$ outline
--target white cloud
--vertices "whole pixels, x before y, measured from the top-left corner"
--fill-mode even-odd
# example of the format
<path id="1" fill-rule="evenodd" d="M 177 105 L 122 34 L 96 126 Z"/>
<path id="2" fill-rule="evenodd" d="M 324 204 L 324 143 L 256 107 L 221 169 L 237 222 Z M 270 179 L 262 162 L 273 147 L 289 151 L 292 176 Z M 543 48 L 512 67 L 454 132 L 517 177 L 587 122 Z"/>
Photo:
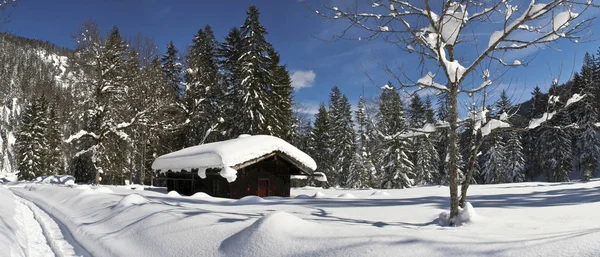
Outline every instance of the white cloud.
<path id="1" fill-rule="evenodd" d="M 292 87 L 296 90 L 298 90 L 302 88 L 311 87 L 312 87 L 315 80 L 316 74 L 311 70 L 304 71 L 300 70 L 296 71 L 294 71 L 291 76 L 292 83 Z"/>

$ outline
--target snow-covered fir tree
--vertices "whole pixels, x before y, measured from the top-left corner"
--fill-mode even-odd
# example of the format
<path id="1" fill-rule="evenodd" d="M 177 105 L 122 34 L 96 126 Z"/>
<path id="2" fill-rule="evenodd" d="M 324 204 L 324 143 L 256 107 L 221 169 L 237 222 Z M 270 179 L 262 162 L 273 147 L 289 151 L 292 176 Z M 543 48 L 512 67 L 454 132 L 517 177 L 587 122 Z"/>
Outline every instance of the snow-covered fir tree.
<path id="1" fill-rule="evenodd" d="M 294 119 L 294 124 L 292 127 L 292 131 L 290 143 L 302 151 L 306 153 L 311 153 L 311 142 L 310 137 L 313 128 L 310 120 L 305 120 L 296 116 Z M 297 116 L 297 114 L 294 115 Z"/>
<path id="2" fill-rule="evenodd" d="M 64 166 L 63 158 L 62 154 L 64 150 L 62 146 L 63 139 L 60 121 L 59 117 L 57 116 L 56 105 L 54 104 L 50 104 L 48 109 L 47 116 L 47 127 L 45 132 L 45 136 L 47 143 L 47 147 L 43 162 L 48 174 L 64 174 L 65 171 Z"/>
<path id="3" fill-rule="evenodd" d="M 79 150 L 75 157 L 90 158 L 89 162 L 79 159 L 80 164 L 87 163 L 92 167 L 80 167 L 82 173 L 95 173 L 94 180 L 98 184 L 102 179 L 101 174 L 107 171 L 106 177 L 117 178 L 113 173 L 120 173 L 118 161 L 110 159 L 111 151 L 116 149 L 125 138 L 123 130 L 137 120 L 142 113 L 135 114 L 131 117 L 126 116 L 131 113 L 122 111 L 127 109 L 126 92 L 131 80 L 127 70 L 127 46 L 120 34 L 118 28 L 114 27 L 105 40 L 101 40 L 100 33 L 94 23 L 88 21 L 82 28 L 80 35 L 76 40 L 78 44 L 78 59 L 75 64 L 86 73 L 81 79 L 89 95 L 82 97 L 82 106 L 85 111 L 79 115 L 79 119 L 85 120 L 80 131 L 70 136 L 67 142 L 76 144 Z M 117 181 L 104 181 L 108 183 L 120 183 Z M 89 177 L 84 174 L 80 177 Z"/>
<path id="4" fill-rule="evenodd" d="M 273 129 L 269 121 L 269 115 L 276 109 L 269 92 L 270 87 L 274 82 L 274 75 L 271 65 L 272 61 L 269 55 L 272 45 L 264 38 L 268 31 L 259 23 L 259 10 L 252 4 L 247 11 L 247 17 L 241 28 L 242 44 L 243 52 L 239 58 L 241 67 L 240 76 L 240 93 L 238 101 L 238 110 L 240 113 L 240 119 L 235 125 L 239 127 L 237 131 L 250 134 L 272 134 Z"/>
<path id="5" fill-rule="evenodd" d="M 499 132 L 495 132 L 483 138 L 481 150 L 481 154 L 479 157 L 480 168 L 479 179 L 481 183 L 489 184 L 496 183 L 503 183 L 505 159 L 505 150 L 501 135 Z M 468 151 L 470 155 L 472 151 Z"/>
<path id="6" fill-rule="evenodd" d="M 216 52 L 217 43 L 211 28 L 208 25 L 198 31 L 188 52 L 187 61 L 187 70 L 185 74 L 185 79 L 186 91 L 184 95 L 184 100 L 185 106 L 184 111 L 186 119 L 185 124 L 182 128 L 187 139 L 186 146 L 191 146 L 204 143 L 215 130 L 215 126 L 219 124 L 219 118 L 221 114 L 219 111 L 219 101 L 223 99 L 223 93 L 219 85 L 219 77 Z"/>
<path id="7" fill-rule="evenodd" d="M 415 183 L 417 185 L 430 184 L 434 183 L 435 175 L 437 172 L 437 164 L 439 161 L 433 139 L 433 135 L 421 135 L 423 136 L 412 137 L 412 148 L 411 161 L 414 165 Z M 431 107 L 431 103 L 429 99 L 426 107 L 423 103 L 418 95 L 414 95 L 411 99 L 408 111 L 409 123 L 412 128 L 422 128 L 426 123 L 435 124 Z"/>
<path id="8" fill-rule="evenodd" d="M 521 138 L 518 132 L 508 132 L 506 136 L 507 140 L 505 147 L 505 163 L 504 167 L 506 176 L 506 182 L 521 182 L 525 181 L 525 161 L 523 153 L 523 148 L 521 142 Z"/>
<path id="9" fill-rule="evenodd" d="M 334 165 L 335 160 L 332 159 L 332 148 L 334 143 L 334 139 L 331 134 L 331 125 L 327 109 L 324 104 L 320 104 L 318 112 L 315 116 L 313 128 L 310 135 L 311 156 L 313 157 L 317 165 L 317 171 L 322 172 L 327 176 L 328 182 L 331 186 L 335 186 L 334 182 L 330 178 L 335 179 L 337 174 Z"/>
<path id="10" fill-rule="evenodd" d="M 182 65 L 180 57 L 177 50 L 172 41 L 168 43 L 166 52 L 161 58 L 162 71 L 163 71 L 165 79 L 165 86 L 169 88 L 172 93 L 174 98 L 173 100 L 183 95 L 182 87 L 180 84 L 182 81 Z"/>
<path id="11" fill-rule="evenodd" d="M 569 126 L 571 122 L 568 112 L 563 108 L 558 96 L 559 94 L 557 86 L 554 84 L 550 90 L 549 105 L 549 111 L 556 112 L 553 117 L 542 125 L 542 131 L 538 143 L 543 170 L 547 173 L 545 175 L 548 181 L 557 182 L 562 182 L 569 181 L 569 177 L 573 169 L 572 164 L 572 153 L 571 130 Z"/>
<path id="12" fill-rule="evenodd" d="M 471 183 L 475 184 L 479 183 L 483 183 L 481 171 L 480 158 L 482 156 L 478 156 L 472 161 L 473 155 L 473 151 L 477 149 L 477 144 L 480 143 L 481 135 L 479 131 L 474 130 L 474 126 L 476 122 L 477 113 L 476 109 L 470 109 L 470 118 L 465 121 L 464 130 L 460 136 L 460 151 L 463 158 L 462 160 L 465 165 L 465 169 L 469 169 L 470 162 L 473 161 L 472 166 L 473 172 L 472 170 Z"/>
<path id="13" fill-rule="evenodd" d="M 598 112 L 596 103 L 597 99 L 595 93 L 600 84 L 595 74 L 598 69 L 594 60 L 595 57 L 586 53 L 581 73 L 581 77 L 580 81 L 574 80 L 574 86 L 579 87 L 577 92 L 573 92 L 585 97 L 574 104 L 574 108 L 573 115 L 578 126 L 576 136 L 576 147 L 579 153 L 578 159 L 581 164 L 581 175 L 582 179 L 587 180 L 591 178 L 598 169 L 598 159 L 600 156 L 600 134 L 599 129 L 596 125 L 598 121 Z"/>
<path id="14" fill-rule="evenodd" d="M 539 126 L 539 127 L 526 131 L 526 137 L 524 150 L 527 157 L 527 178 L 533 180 L 543 175 L 543 160 L 540 149 L 544 146 L 538 143 L 543 143 L 538 139 L 545 128 L 544 126 Z M 532 108 L 528 115 L 529 120 L 540 118 L 548 109 L 548 96 L 542 92 L 540 88 L 537 85 L 532 93 Z"/>
<path id="15" fill-rule="evenodd" d="M 330 134 L 336 143 L 332 145 L 331 152 L 334 163 L 335 173 L 333 177 L 328 177 L 333 185 L 338 185 L 344 187 L 348 184 L 351 170 L 351 166 L 355 153 L 355 141 L 356 135 L 353 126 L 351 107 L 347 97 L 343 94 L 337 86 L 336 86 L 331 89 L 329 108 L 328 112 L 330 127 Z"/>
<path id="16" fill-rule="evenodd" d="M 224 106 L 225 110 L 224 125 L 222 129 L 226 137 L 230 138 L 238 135 L 244 133 L 237 124 L 242 119 L 242 113 L 238 110 L 237 106 L 240 106 L 241 100 L 243 99 L 244 91 L 241 84 L 242 68 L 240 58 L 244 52 L 243 47 L 243 39 L 240 31 L 237 27 L 233 27 L 218 48 L 218 52 L 220 72 L 222 75 L 222 86 L 226 93 L 225 102 L 230 103 Z"/>
<path id="17" fill-rule="evenodd" d="M 448 176 L 446 167 L 448 148 L 448 128 L 442 127 L 443 128 L 438 128 L 434 134 L 434 137 L 436 149 L 439 158 L 437 178 L 435 179 L 437 184 L 448 184 Z M 446 122 L 448 118 L 448 107 L 447 94 L 443 94 L 438 96 L 437 97 L 437 115 L 438 120 L 442 122 Z"/>
<path id="18" fill-rule="evenodd" d="M 351 173 L 349 177 L 350 184 L 347 186 L 355 188 L 373 187 L 373 182 L 376 178 L 378 174 L 376 166 L 374 163 L 374 157 L 372 148 L 373 144 L 374 132 L 372 123 L 367 113 L 365 100 L 363 96 L 361 96 L 358 102 L 355 114 L 357 126 L 356 152 L 351 169 Z"/>
<path id="19" fill-rule="evenodd" d="M 292 99 L 293 89 L 291 85 L 291 79 L 289 74 L 285 65 L 280 65 L 280 55 L 272 48 L 268 48 L 268 54 L 270 58 L 270 66 L 273 81 L 269 85 L 268 91 L 269 93 L 269 100 L 271 103 L 271 110 L 267 118 L 268 122 L 271 127 L 272 135 L 282 138 L 286 140 L 290 140 L 293 121 L 292 104 Z"/>
<path id="20" fill-rule="evenodd" d="M 382 142 L 382 188 L 403 188 L 412 187 L 415 177 L 413 169 L 413 164 L 410 160 L 409 153 L 410 145 L 407 139 L 402 136 L 407 132 L 407 125 L 403 108 L 403 103 L 397 91 L 392 88 L 387 88 L 382 91 L 380 97 L 379 114 L 377 127 L 378 127 L 380 139 Z"/>
<path id="21" fill-rule="evenodd" d="M 17 136 L 17 167 L 19 171 L 18 178 L 24 180 L 30 180 L 36 177 L 46 175 L 44 156 L 47 151 L 48 143 L 45 133 L 48 127 L 46 113 L 46 100 L 42 97 L 38 97 L 28 104 L 24 110 L 22 118 L 22 124 L 19 132 Z"/>

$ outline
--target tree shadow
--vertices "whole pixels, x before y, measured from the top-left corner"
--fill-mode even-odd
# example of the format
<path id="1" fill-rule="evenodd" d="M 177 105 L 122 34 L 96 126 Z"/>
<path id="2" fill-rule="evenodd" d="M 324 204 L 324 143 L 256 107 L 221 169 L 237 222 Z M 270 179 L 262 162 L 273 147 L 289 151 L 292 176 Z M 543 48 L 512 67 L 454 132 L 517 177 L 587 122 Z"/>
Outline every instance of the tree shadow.
<path id="1" fill-rule="evenodd" d="M 588 203 L 600 202 L 600 190 L 599 186 L 594 188 L 576 188 L 560 189 L 545 191 L 536 191 L 528 193 L 516 194 L 475 195 L 468 196 L 467 200 L 472 203 L 474 207 L 494 207 L 498 208 L 507 207 L 541 207 L 564 206 L 574 205 Z"/>
<path id="2" fill-rule="evenodd" d="M 308 220 L 321 221 L 328 220 L 347 224 L 352 225 L 369 225 L 380 228 L 390 226 L 396 226 L 413 229 L 419 227 L 423 227 L 431 225 L 438 225 L 437 219 L 430 222 L 418 223 L 402 222 L 398 221 L 394 222 L 372 221 L 363 219 L 358 219 L 342 217 L 337 216 L 333 215 L 325 210 L 321 208 L 313 208 L 317 211 L 312 212 L 311 215 L 320 218 L 310 219 Z"/>

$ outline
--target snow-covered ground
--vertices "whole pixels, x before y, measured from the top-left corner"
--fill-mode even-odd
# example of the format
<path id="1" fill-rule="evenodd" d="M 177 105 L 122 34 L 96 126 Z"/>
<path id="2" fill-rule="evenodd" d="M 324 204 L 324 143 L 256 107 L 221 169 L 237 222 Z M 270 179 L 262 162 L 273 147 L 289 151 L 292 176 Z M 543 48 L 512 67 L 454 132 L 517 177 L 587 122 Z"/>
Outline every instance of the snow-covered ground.
<path id="1" fill-rule="evenodd" d="M 34 184 L 22 184 L 0 187 L 0 256 L 279 256 L 600 256 L 600 179 L 585 183 L 525 183 L 471 186 L 469 199 L 477 213 L 470 222 L 459 227 L 441 227 L 437 221 L 439 214 L 448 208 L 448 187 L 431 186 L 400 190 L 355 190 L 308 188 L 293 189 L 294 198 L 270 197 L 266 198 L 250 197 L 239 200 L 213 198 L 203 194 L 187 197 L 172 193 L 168 194 L 159 188 L 111 187 L 69 186 Z"/>

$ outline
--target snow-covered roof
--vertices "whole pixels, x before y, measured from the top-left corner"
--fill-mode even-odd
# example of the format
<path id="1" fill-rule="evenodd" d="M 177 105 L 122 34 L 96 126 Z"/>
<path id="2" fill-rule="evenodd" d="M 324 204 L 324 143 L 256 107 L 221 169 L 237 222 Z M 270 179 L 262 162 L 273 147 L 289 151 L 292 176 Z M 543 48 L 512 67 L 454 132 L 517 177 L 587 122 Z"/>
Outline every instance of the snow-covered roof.
<path id="1" fill-rule="evenodd" d="M 169 170 L 174 171 L 199 169 L 199 175 L 204 175 L 205 170 L 209 168 L 222 168 L 221 175 L 226 178 L 231 182 L 235 180 L 236 174 L 235 168 L 241 168 L 239 166 L 261 157 L 274 153 L 278 153 L 304 170 L 314 171 L 317 166 L 314 160 L 309 156 L 284 140 L 273 136 L 263 135 L 243 135 L 234 139 L 195 146 L 187 148 L 158 157 L 152 164 L 152 169 L 157 170 L 165 171 Z"/>

